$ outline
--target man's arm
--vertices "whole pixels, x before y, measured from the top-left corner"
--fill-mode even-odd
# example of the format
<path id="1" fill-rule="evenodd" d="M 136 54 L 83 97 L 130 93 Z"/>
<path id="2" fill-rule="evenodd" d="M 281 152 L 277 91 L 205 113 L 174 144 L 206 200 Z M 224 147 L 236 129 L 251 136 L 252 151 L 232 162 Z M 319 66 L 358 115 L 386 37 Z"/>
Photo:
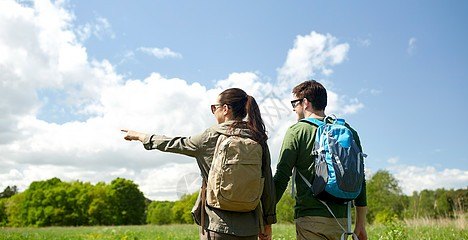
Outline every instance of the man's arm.
<path id="1" fill-rule="evenodd" d="M 361 206 L 356 206 L 356 222 L 354 232 L 358 237 L 361 240 L 367 240 L 367 234 L 365 226 L 366 224 L 366 220 L 367 208 L 366 206 L 360 207 Z"/>
<path id="2" fill-rule="evenodd" d="M 362 185 L 361 192 L 354 202 L 356 207 L 356 222 L 354 232 L 358 237 L 361 240 L 367 240 L 366 224 L 367 204 L 367 190 L 366 181 L 365 177 L 364 177 Z M 362 153 L 362 151 L 363 151 L 360 139 L 358 134 L 353 128 L 352 130 L 357 144 Z"/>
<path id="3" fill-rule="evenodd" d="M 288 129 L 285 135 L 282 146 L 277 166 L 276 172 L 273 178 L 274 180 L 276 191 L 276 201 L 279 202 L 282 196 L 286 189 L 292 174 L 292 170 L 295 165 L 297 157 L 298 142 L 296 138 L 297 134 L 293 127 L 294 125 Z"/>
<path id="4" fill-rule="evenodd" d="M 263 216 L 263 220 L 265 225 L 269 225 L 273 224 L 277 222 L 276 215 L 276 199 L 275 189 L 272 177 L 271 165 L 271 161 L 269 149 L 267 145 L 265 145 L 263 151 L 262 162 L 262 175 L 265 180 L 263 191 L 261 198 Z"/>

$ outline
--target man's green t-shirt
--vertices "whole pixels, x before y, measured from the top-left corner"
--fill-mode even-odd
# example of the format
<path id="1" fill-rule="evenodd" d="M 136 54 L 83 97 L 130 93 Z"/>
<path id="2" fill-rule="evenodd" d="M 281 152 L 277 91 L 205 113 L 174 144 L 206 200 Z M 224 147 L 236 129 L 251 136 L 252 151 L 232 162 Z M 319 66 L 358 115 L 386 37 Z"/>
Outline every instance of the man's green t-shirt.
<path id="1" fill-rule="evenodd" d="M 317 127 L 305 122 L 298 122 L 290 127 L 287 131 L 283 141 L 276 172 L 274 176 L 274 180 L 276 191 L 276 198 L 279 202 L 287 187 L 288 183 L 292 175 L 292 171 L 294 167 L 304 176 L 308 179 L 312 179 L 313 172 L 311 166 L 315 158 L 312 154 L 312 149 L 314 144 Z M 310 189 L 298 174 L 295 179 L 296 189 L 296 201 L 294 218 L 309 216 L 313 216 L 332 217 L 324 205 L 314 197 Z M 337 218 L 342 218 L 346 217 L 346 205 L 327 203 Z M 356 206 L 367 206 L 366 195 L 366 182 L 363 181 L 362 189 L 360 194 L 354 202 Z M 362 150 L 361 144 L 357 132 L 348 126 L 351 130 L 358 147 Z"/>

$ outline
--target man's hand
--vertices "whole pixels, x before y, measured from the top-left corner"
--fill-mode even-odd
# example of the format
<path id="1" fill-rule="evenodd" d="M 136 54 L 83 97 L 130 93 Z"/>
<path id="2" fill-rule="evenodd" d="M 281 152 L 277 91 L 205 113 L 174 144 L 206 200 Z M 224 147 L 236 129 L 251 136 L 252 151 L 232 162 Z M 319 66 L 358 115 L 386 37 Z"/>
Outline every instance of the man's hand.
<path id="1" fill-rule="evenodd" d="M 146 134 L 130 130 L 124 129 L 121 130 L 121 131 L 126 133 L 126 137 L 125 135 L 124 139 L 130 141 L 134 140 L 138 140 L 142 142 L 145 140 L 146 136 Z"/>
<path id="2" fill-rule="evenodd" d="M 366 221 L 367 207 L 364 207 L 356 206 L 356 223 L 354 231 L 354 233 L 358 236 L 359 240 L 367 240 L 367 233 L 365 227 Z"/>
<path id="3" fill-rule="evenodd" d="M 354 232 L 358 237 L 359 240 L 367 240 L 367 233 L 365 228 L 362 224 L 361 226 L 356 225 L 354 231 Z"/>
<path id="4" fill-rule="evenodd" d="M 259 233 L 259 236 L 258 236 L 260 240 L 271 240 L 272 238 L 272 230 L 271 225 L 265 225 L 264 228 L 264 233 Z"/>

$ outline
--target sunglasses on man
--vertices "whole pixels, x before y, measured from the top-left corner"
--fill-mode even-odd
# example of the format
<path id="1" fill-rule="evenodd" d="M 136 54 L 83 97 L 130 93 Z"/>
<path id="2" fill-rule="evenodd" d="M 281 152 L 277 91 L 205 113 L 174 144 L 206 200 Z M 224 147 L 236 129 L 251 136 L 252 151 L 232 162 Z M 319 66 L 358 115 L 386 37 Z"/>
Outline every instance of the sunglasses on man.
<path id="1" fill-rule="evenodd" d="M 302 99 L 298 99 L 290 101 L 293 108 L 296 108 L 298 104 L 302 102 L 304 100 Z"/>

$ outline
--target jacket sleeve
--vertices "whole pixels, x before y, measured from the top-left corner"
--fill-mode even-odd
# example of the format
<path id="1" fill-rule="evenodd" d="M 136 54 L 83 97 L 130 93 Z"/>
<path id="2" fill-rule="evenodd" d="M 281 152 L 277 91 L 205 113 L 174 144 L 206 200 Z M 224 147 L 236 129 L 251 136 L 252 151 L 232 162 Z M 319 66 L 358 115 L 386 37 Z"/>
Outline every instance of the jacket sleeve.
<path id="1" fill-rule="evenodd" d="M 277 222 L 276 215 L 276 199 L 275 188 L 272 175 L 271 166 L 271 159 L 269 149 L 265 143 L 262 159 L 263 158 L 262 170 L 265 180 L 263 192 L 261 198 L 263 217 L 264 224 L 269 225 L 273 224 Z"/>
<path id="2" fill-rule="evenodd" d="M 189 137 L 169 137 L 162 135 L 148 135 L 143 142 L 145 149 L 150 150 L 157 149 L 164 152 L 169 152 L 181 154 L 189 156 L 194 157 L 198 156 L 201 148 L 202 148 L 207 130 L 204 133 L 197 135 Z"/>
<path id="3" fill-rule="evenodd" d="M 297 156 L 298 142 L 294 136 L 297 134 L 291 126 L 287 131 L 284 138 L 282 145 L 275 175 L 274 176 L 274 182 L 276 190 L 276 200 L 279 202 L 287 187 L 292 175 L 292 171 L 296 163 Z"/>

